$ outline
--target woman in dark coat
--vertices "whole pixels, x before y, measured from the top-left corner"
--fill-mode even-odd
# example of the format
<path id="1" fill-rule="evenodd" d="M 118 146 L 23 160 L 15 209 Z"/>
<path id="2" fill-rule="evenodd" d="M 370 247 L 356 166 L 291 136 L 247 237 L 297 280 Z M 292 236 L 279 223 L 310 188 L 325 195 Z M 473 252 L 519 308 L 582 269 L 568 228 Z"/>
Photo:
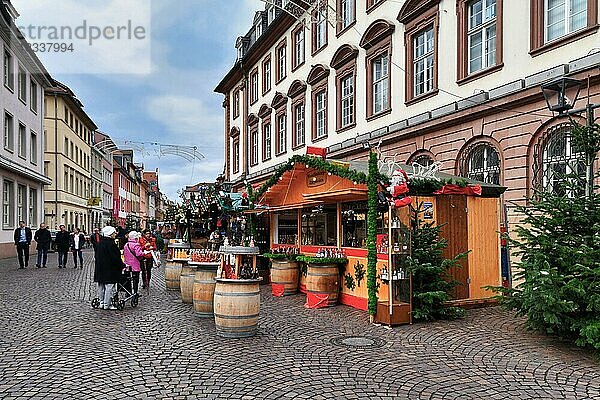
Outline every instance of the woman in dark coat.
<path id="1" fill-rule="evenodd" d="M 116 232 L 115 228 L 108 226 L 102 229 L 102 236 L 96 250 L 95 263 L 94 280 L 98 285 L 98 297 L 100 301 L 100 309 L 117 309 L 111 303 L 111 298 L 113 294 L 115 284 L 120 280 L 121 274 L 124 267 L 121 257 L 120 251 L 115 242 Z"/>

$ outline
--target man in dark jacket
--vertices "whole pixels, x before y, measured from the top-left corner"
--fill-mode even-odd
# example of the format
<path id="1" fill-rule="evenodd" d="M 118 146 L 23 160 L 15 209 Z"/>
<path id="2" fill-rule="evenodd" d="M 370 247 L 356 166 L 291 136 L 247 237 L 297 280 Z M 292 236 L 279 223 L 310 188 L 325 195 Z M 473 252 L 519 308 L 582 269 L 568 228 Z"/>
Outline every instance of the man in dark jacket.
<path id="1" fill-rule="evenodd" d="M 58 254 L 58 268 L 66 268 L 68 251 L 69 251 L 70 241 L 70 236 L 68 231 L 66 231 L 65 226 L 61 224 L 59 228 L 61 231 L 57 232 L 55 240 Z"/>
<path id="2" fill-rule="evenodd" d="M 77 268 L 78 264 L 78 260 L 79 258 L 79 263 L 81 270 L 83 267 L 83 261 L 82 250 L 85 243 L 85 235 L 81 232 L 79 228 L 76 228 L 73 234 L 70 239 L 70 246 L 73 253 L 74 264 L 74 268 Z"/>
<path id="3" fill-rule="evenodd" d="M 46 268 L 47 256 L 48 251 L 50 247 L 51 241 L 51 235 L 45 224 L 46 223 L 41 223 L 39 228 L 34 235 L 34 239 L 37 243 L 37 262 L 36 264 L 37 268 Z"/>
<path id="4" fill-rule="evenodd" d="M 116 231 L 112 226 L 108 226 L 102 229 L 102 236 L 98 245 L 95 260 L 94 280 L 98 285 L 98 296 L 101 309 L 117 309 L 111 303 L 111 298 L 113 294 L 114 286 L 120 279 L 122 270 L 125 266 L 121 258 L 120 251 L 114 240 L 116 236 Z"/>
<path id="5" fill-rule="evenodd" d="M 14 234 L 14 241 L 17 251 L 20 266 L 19 269 L 23 269 L 28 266 L 29 258 L 29 249 L 32 238 L 32 233 L 30 228 L 25 226 L 25 221 L 19 221 L 19 227 L 15 229 Z"/>

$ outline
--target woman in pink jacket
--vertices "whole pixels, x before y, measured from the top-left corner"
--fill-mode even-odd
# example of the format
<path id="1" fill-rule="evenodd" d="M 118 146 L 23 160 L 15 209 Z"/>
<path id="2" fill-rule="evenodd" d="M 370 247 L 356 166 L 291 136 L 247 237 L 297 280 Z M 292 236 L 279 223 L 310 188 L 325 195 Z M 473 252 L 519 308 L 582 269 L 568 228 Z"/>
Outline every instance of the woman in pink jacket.
<path id="1" fill-rule="evenodd" d="M 128 235 L 128 241 L 124 247 L 124 260 L 127 267 L 131 269 L 132 273 L 133 281 L 133 287 L 134 293 L 138 293 L 139 279 L 141 268 L 140 263 L 140 259 L 143 259 L 145 253 L 142 249 L 138 241 L 141 236 L 140 232 L 132 231 Z"/>

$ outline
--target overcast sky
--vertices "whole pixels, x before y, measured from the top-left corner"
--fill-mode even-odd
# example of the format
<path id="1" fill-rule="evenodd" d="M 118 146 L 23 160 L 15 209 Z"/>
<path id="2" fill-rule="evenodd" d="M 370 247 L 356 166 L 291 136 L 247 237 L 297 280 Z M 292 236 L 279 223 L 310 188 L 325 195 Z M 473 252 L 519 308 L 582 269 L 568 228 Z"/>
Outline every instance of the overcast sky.
<path id="1" fill-rule="evenodd" d="M 88 34 L 90 26 L 121 26 L 131 20 L 134 26 L 142 26 L 148 34 L 146 40 L 112 41 L 99 39 L 89 46 L 90 33 L 85 40 L 56 40 L 61 43 L 74 43 L 74 51 L 62 53 L 38 53 L 51 75 L 71 88 L 84 105 L 84 109 L 102 131 L 106 132 L 120 144 L 125 140 L 194 146 L 207 158 L 194 163 L 173 156 L 158 157 L 154 145 L 144 145 L 137 148 L 136 162 L 143 162 L 147 171 L 159 168 L 160 189 L 175 201 L 178 189 L 202 181 L 213 181 L 223 168 L 223 96 L 212 92 L 216 85 L 231 67 L 235 58 L 235 39 L 250 28 L 255 10 L 265 8 L 261 0 L 102 0 L 62 0 L 58 2 L 43 0 L 11 0 L 21 15 L 17 21 L 19 26 L 71 26 L 73 30 L 85 20 Z M 126 74 L 115 74 L 113 70 L 126 71 Z M 50 30 L 44 30 L 43 35 L 49 35 Z"/>

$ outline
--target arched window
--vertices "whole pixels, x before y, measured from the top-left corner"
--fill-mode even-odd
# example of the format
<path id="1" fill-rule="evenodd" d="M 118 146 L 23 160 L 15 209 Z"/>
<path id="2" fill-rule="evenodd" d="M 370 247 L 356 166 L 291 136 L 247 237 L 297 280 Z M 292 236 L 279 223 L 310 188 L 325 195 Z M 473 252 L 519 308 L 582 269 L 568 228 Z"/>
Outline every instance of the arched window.
<path id="1" fill-rule="evenodd" d="M 426 154 L 422 154 L 417 156 L 410 162 L 411 166 L 412 164 L 416 164 L 420 165 L 424 167 L 427 167 L 433 164 L 434 160 L 428 155 Z"/>
<path id="2" fill-rule="evenodd" d="M 585 182 L 586 167 L 584 161 L 584 153 L 573 144 L 567 127 L 562 127 L 551 134 L 544 145 L 542 155 L 542 189 L 560 195 L 566 194 L 563 183 L 568 180 L 574 183 L 580 178 L 579 182 Z M 571 197 L 580 192 L 583 193 L 584 183 L 580 187 L 567 193 Z"/>
<path id="3" fill-rule="evenodd" d="M 496 149 L 491 145 L 487 143 L 481 143 L 472 147 L 467 153 L 463 170 L 463 175 L 471 179 L 473 179 L 488 183 L 499 185 L 500 183 L 500 158 Z"/>

